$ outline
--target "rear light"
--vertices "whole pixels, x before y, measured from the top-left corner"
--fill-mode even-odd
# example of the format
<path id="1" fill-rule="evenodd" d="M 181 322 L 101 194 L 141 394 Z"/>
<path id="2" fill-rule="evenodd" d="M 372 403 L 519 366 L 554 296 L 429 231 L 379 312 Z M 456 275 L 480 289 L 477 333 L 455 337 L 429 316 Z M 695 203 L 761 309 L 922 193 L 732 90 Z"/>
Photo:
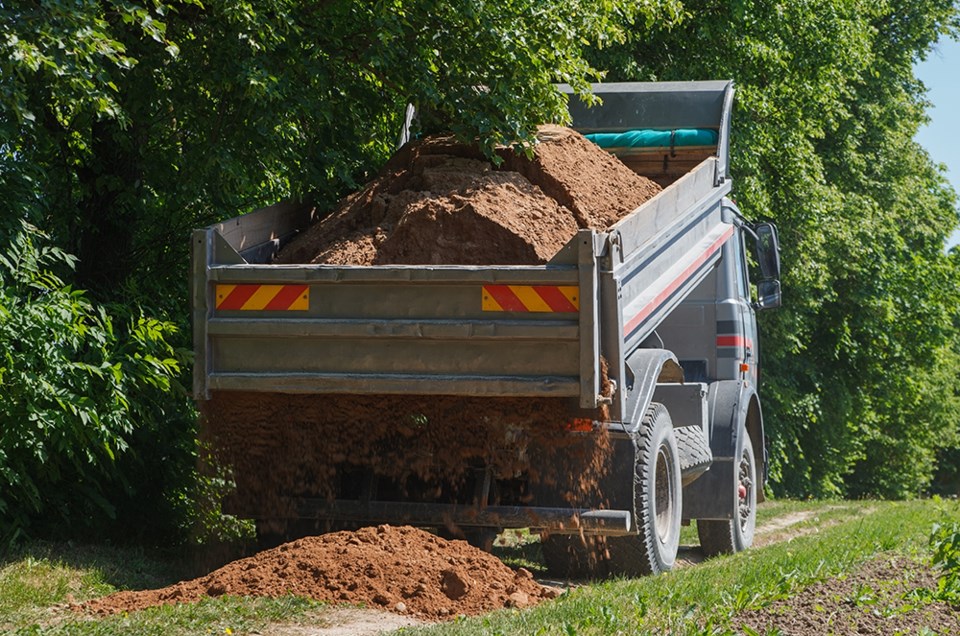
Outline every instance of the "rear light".
<path id="1" fill-rule="evenodd" d="M 574 418 L 567 423 L 566 430 L 574 432 L 589 432 L 593 430 L 594 422 L 592 419 L 584 418 Z"/>

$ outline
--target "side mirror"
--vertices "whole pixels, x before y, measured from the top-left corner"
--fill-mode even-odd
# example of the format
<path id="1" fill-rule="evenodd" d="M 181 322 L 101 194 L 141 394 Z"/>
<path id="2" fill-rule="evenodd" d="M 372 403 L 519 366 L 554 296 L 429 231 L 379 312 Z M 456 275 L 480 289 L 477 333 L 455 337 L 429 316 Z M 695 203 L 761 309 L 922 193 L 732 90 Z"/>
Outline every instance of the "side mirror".
<path id="1" fill-rule="evenodd" d="M 762 281 L 766 281 L 780 278 L 779 244 L 776 226 L 771 223 L 760 223 L 752 228 L 756 236 L 756 255 L 761 274 Z"/>
<path id="2" fill-rule="evenodd" d="M 760 281 L 757 286 L 758 294 L 758 300 L 754 306 L 759 310 L 774 309 L 781 306 L 781 288 L 779 280 L 773 279 Z"/>

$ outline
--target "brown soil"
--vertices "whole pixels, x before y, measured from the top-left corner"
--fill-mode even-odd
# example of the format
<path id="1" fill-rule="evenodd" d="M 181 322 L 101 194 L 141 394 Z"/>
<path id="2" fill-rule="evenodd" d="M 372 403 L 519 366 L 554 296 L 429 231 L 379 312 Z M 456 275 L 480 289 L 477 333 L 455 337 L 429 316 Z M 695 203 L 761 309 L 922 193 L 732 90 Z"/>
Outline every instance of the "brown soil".
<path id="1" fill-rule="evenodd" d="M 446 502 L 476 467 L 489 467 L 496 479 L 510 480 L 523 475 L 529 483 L 553 485 L 564 502 L 574 504 L 596 494 L 593 488 L 606 469 L 609 441 L 603 432 L 573 435 L 566 429 L 571 409 L 563 399 L 460 398 L 433 396 L 294 395 L 217 392 L 204 405 L 204 436 L 217 451 L 217 461 L 230 467 L 237 487 L 230 508 L 239 514 L 263 519 L 291 517 L 292 497 L 331 498 L 338 496 L 350 498 L 349 487 L 360 482 L 359 473 L 371 473 L 392 483 L 393 492 L 379 491 L 379 497 Z M 522 489 L 515 492 L 501 492 L 491 503 L 519 504 L 531 493 Z"/>
<path id="2" fill-rule="evenodd" d="M 222 595 L 280 597 L 291 594 L 336 603 L 362 604 L 416 617 L 438 620 L 478 614 L 506 607 L 527 607 L 558 595 L 558 590 L 539 585 L 525 569 L 511 570 L 495 557 L 461 541 L 448 541 L 412 527 L 377 526 L 350 532 L 340 532 L 300 539 L 231 563 L 203 577 L 155 590 L 121 592 L 76 606 L 75 610 L 105 615 L 138 610 L 153 606 L 194 602 L 206 597 L 217 597 Z"/>
<path id="3" fill-rule="evenodd" d="M 909 593 L 918 588 L 936 590 L 938 574 L 929 567 L 902 557 L 895 557 L 870 562 L 842 577 L 825 581 L 806 588 L 794 596 L 774 603 L 762 609 L 742 612 L 735 617 L 734 626 L 738 633 L 776 633 L 785 636 L 805 636 L 813 634 L 829 634 L 840 636 L 919 634 L 960 634 L 960 609 L 941 603 L 926 604 L 910 600 Z M 745 632 L 745 628 L 751 628 L 755 632 Z"/>
<path id="4" fill-rule="evenodd" d="M 453 264 L 484 265 L 545 263 L 574 236 L 578 228 L 605 229 L 660 191 L 658 184 L 634 173 L 617 159 L 568 128 L 548 125 L 541 127 L 532 159 L 502 148 L 500 168 L 485 159 L 476 147 L 457 143 L 446 137 L 433 137 L 406 145 L 394 156 L 377 179 L 343 201 L 338 208 L 283 249 L 277 256 L 276 263 L 321 263 L 343 265 L 396 264 Z"/>

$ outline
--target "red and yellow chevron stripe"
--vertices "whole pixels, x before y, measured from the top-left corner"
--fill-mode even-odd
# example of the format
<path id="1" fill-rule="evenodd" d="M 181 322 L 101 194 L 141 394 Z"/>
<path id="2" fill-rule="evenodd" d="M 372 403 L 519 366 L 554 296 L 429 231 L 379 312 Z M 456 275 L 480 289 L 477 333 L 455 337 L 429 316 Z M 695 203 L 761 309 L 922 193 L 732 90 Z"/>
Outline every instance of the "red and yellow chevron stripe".
<path id="1" fill-rule="evenodd" d="M 482 289 L 482 311 L 539 312 L 570 313 L 579 311 L 579 288 L 575 286 L 539 286 L 517 285 L 484 285 Z"/>
<path id="2" fill-rule="evenodd" d="M 216 285 L 216 310 L 245 310 L 290 311 L 295 310 L 304 311 L 309 309 L 309 287 L 305 285 L 271 285 L 242 284 L 238 285 Z"/>

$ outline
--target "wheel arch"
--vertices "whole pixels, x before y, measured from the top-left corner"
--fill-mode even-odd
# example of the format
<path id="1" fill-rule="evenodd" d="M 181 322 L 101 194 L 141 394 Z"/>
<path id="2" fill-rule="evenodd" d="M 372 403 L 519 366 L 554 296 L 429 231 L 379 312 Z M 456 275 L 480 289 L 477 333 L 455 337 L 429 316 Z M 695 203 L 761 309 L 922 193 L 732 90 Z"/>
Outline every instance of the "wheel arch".
<path id="1" fill-rule="evenodd" d="M 717 381 L 708 386 L 708 408 L 710 432 L 710 446 L 717 457 L 732 457 L 736 452 L 739 432 L 741 423 L 745 426 L 757 457 L 762 458 L 765 465 L 763 420 L 759 397 L 756 390 L 752 385 L 738 381 Z"/>
<path id="2" fill-rule="evenodd" d="M 626 360 L 626 372 L 628 377 L 626 405 L 623 422 L 630 432 L 636 432 L 653 399 L 654 392 L 658 382 L 682 382 L 683 372 L 675 355 L 670 350 L 650 348 L 652 349 L 636 349 Z"/>
<path id="3" fill-rule="evenodd" d="M 727 485 L 733 478 L 733 464 L 741 449 L 740 431 L 745 427 L 758 465 L 758 474 L 763 475 L 765 471 L 765 459 L 762 416 L 759 398 L 754 387 L 741 381 L 730 380 L 711 383 L 708 388 L 707 400 L 710 448 L 715 460 L 709 471 L 684 488 L 684 517 L 694 519 L 731 519 L 736 508 L 734 497 Z M 758 501 L 762 501 L 762 486 L 757 491 Z"/>

